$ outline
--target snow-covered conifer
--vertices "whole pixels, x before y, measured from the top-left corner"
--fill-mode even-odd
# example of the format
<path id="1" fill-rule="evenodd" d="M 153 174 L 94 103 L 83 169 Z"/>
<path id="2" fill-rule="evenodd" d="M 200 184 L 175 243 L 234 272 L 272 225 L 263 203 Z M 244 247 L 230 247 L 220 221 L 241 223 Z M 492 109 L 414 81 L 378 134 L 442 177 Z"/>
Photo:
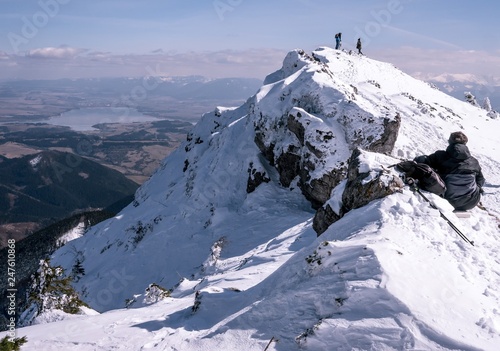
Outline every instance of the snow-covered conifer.
<path id="1" fill-rule="evenodd" d="M 61 266 L 51 267 L 49 259 L 40 260 L 40 266 L 37 272 L 32 277 L 32 282 L 28 292 L 28 306 L 20 316 L 19 325 L 24 326 L 33 324 L 37 316 L 47 311 L 54 310 L 59 310 L 69 314 L 76 314 L 80 312 L 80 307 L 86 305 L 80 299 L 77 293 L 71 285 L 71 277 L 64 277 L 64 270 Z"/>

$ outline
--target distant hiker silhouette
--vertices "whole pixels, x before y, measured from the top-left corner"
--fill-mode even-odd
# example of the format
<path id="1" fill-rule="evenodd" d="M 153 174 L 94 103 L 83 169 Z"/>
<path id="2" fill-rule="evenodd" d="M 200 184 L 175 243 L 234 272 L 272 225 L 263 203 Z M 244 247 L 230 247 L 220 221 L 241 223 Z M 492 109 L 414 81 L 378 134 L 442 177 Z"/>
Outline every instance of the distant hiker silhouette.
<path id="1" fill-rule="evenodd" d="M 336 46 L 335 49 L 340 49 L 341 45 L 341 38 L 342 32 L 341 34 L 340 32 L 335 35 L 336 42 Z"/>
<path id="2" fill-rule="evenodd" d="M 440 150 L 430 155 L 417 156 L 414 160 L 419 163 L 424 163 L 430 166 L 436 170 L 444 181 L 446 186 L 446 191 L 444 196 L 457 211 L 464 211 L 472 209 L 479 203 L 482 192 L 482 187 L 485 183 L 485 179 L 478 161 L 471 155 L 467 146 L 468 138 L 463 132 L 452 132 L 448 140 L 449 144 L 446 150 Z"/>
<path id="3" fill-rule="evenodd" d="M 362 55 L 363 55 L 362 50 L 361 52 L 362 48 L 362 45 L 361 40 L 359 37 L 357 41 L 356 48 L 358 49 L 358 53 Z"/>

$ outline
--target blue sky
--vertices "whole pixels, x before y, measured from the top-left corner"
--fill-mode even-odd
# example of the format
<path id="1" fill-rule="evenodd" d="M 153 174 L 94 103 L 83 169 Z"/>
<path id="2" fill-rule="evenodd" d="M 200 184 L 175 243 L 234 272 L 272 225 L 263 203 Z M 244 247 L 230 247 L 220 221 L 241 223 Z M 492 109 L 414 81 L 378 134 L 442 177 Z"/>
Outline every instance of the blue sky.
<path id="1" fill-rule="evenodd" d="M 392 63 L 408 73 L 424 77 L 446 73 L 468 73 L 495 78 L 500 77 L 500 3 L 494 0 L 479 0 L 474 2 L 459 0 L 343 0 L 62 0 L 0 0 L 0 78 L 37 78 L 92 77 L 126 75 L 137 76 L 149 74 L 153 71 L 158 74 L 179 75 L 199 74 L 211 77 L 243 76 L 261 78 L 279 67 L 287 51 L 298 48 L 310 51 L 320 46 L 334 46 L 334 33 L 343 32 L 343 49 L 354 49 L 356 38 L 361 37 L 364 43 L 363 51 L 367 56 Z"/>

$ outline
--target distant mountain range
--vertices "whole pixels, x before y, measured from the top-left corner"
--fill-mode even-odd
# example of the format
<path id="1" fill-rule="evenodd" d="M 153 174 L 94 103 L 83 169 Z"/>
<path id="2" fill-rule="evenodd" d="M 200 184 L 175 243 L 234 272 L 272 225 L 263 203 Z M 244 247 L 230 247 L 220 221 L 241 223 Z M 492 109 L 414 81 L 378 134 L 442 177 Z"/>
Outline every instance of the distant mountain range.
<path id="1" fill-rule="evenodd" d="M 98 94 L 102 97 L 119 97 L 124 95 L 131 95 L 145 92 L 148 94 L 143 98 L 157 96 L 191 100 L 196 99 L 220 99 L 224 100 L 243 99 L 256 92 L 263 82 L 253 78 L 232 78 L 210 79 L 200 76 L 170 77 L 151 77 L 98 78 L 76 79 L 40 80 L 17 80 L 0 83 L 0 98 L 16 97 L 19 92 L 31 91 L 33 93 L 51 91 L 66 93 L 76 92 L 80 95 Z"/>
<path id="2" fill-rule="evenodd" d="M 67 217 L 76 211 L 106 207 L 134 193 L 138 186 L 119 172 L 77 155 L 69 153 L 56 151 L 44 151 L 37 154 L 11 159 L 0 156 L 0 224 L 18 222 L 32 222 L 45 223 Z"/>
<path id="3" fill-rule="evenodd" d="M 493 110 L 500 111 L 500 81 L 497 79 L 485 77 L 481 77 L 470 74 L 442 74 L 442 75 L 430 77 L 426 77 L 425 80 L 433 84 L 442 91 L 460 100 L 464 101 L 465 92 L 469 92 L 475 96 L 478 103 L 482 105 L 485 98 L 489 97 Z"/>

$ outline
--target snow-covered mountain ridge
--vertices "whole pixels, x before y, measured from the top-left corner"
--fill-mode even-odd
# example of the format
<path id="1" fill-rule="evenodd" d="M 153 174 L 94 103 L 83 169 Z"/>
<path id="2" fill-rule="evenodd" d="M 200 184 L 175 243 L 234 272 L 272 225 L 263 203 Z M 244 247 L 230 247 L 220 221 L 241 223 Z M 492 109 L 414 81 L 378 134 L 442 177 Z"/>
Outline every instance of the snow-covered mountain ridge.
<path id="1" fill-rule="evenodd" d="M 136 193 L 135 201 L 114 218 L 100 224 L 56 252 L 51 263 L 71 271 L 78 257 L 86 273 L 74 285 L 86 303 L 103 314 L 84 316 L 18 329 L 19 335 L 29 335 L 25 350 L 214 350 L 263 350 L 273 336 L 280 341 L 270 343 L 268 350 L 494 350 L 500 342 L 500 285 L 499 236 L 497 220 L 477 207 L 468 220 L 455 218 L 447 201 L 429 194 L 430 199 L 476 243 L 474 247 L 464 243 L 424 200 L 405 188 L 361 207 L 350 207 L 317 238 L 312 219 L 327 206 L 339 215 L 352 151 L 363 149 L 359 171 L 369 174 L 366 182 L 377 175 L 397 177 L 393 170 L 386 175 L 383 170 L 400 158 L 410 158 L 444 148 L 450 132 L 462 130 L 468 135 L 470 149 L 481 163 L 487 181 L 483 203 L 498 216 L 500 173 L 497 132 L 499 121 L 488 118 L 486 111 L 455 99 L 399 71 L 391 65 L 324 47 L 309 54 L 297 49 L 287 54 L 282 68 L 267 77 L 261 89 L 238 108 L 221 108 L 204 115 L 181 147 L 167 158 L 160 169 Z M 144 291 L 152 282 L 171 290 L 169 295 L 153 305 Z"/>
<path id="2" fill-rule="evenodd" d="M 416 72 L 413 76 L 419 79 L 429 82 L 434 85 L 436 85 L 439 89 L 460 100 L 464 100 L 464 96 L 468 93 L 474 95 L 480 105 L 484 108 L 486 108 L 485 99 L 489 102 L 494 110 L 498 111 L 500 104 L 500 79 L 494 76 L 481 76 L 470 74 L 452 74 L 444 73 L 436 76 L 432 75 L 424 74 L 420 72 Z"/>

